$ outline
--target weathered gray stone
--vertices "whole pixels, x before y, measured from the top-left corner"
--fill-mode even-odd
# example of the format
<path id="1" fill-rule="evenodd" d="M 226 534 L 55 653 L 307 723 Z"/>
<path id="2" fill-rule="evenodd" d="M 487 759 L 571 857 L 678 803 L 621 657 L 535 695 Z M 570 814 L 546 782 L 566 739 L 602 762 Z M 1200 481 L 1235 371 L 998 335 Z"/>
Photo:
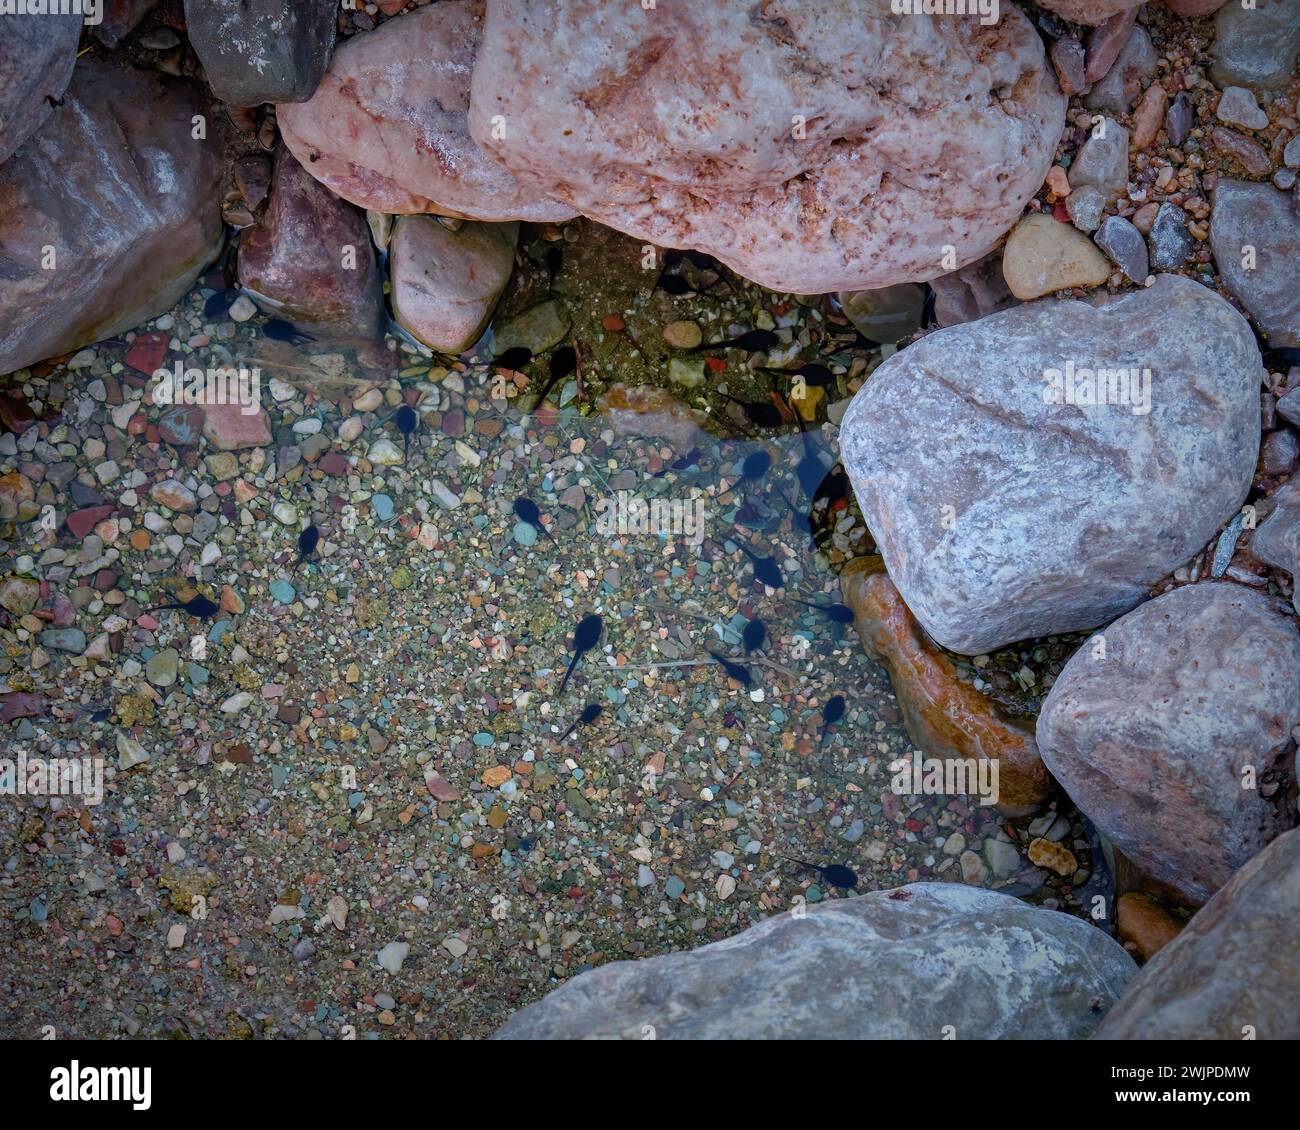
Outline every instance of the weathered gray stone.
<path id="1" fill-rule="evenodd" d="M 574 210 L 522 185 L 470 137 L 466 117 L 469 106 L 470 81 L 482 28 L 482 0 L 445 0 L 386 22 L 374 31 L 352 37 L 338 47 L 316 94 L 307 103 L 279 106 L 278 121 L 284 141 L 304 167 L 334 192 L 360 207 L 384 213 L 409 214 L 430 212 L 487 221 L 559 221 L 573 217 Z"/>
<path id="2" fill-rule="evenodd" d="M 1144 283 L 1149 271 L 1149 262 L 1146 244 L 1142 236 L 1129 220 L 1118 216 L 1110 216 L 1103 222 L 1094 238 L 1097 244 L 1121 270 L 1129 280 L 1140 285 Z"/>
<path id="3" fill-rule="evenodd" d="M 1217 12 L 1211 76 L 1220 86 L 1238 84 L 1255 89 L 1278 89 L 1286 85 L 1295 72 L 1297 55 L 1300 50 L 1300 0 L 1257 0 L 1249 9 L 1239 2 L 1227 3 Z"/>
<path id="4" fill-rule="evenodd" d="M 1252 93 L 1243 87 L 1227 87 L 1223 92 L 1216 109 L 1216 116 L 1220 121 L 1254 131 L 1268 128 L 1268 114 L 1261 109 Z"/>
<path id="5" fill-rule="evenodd" d="M 233 105 L 250 106 L 268 102 L 302 102 L 310 98 L 320 82 L 330 58 L 336 35 L 337 0 L 185 0 L 186 27 L 190 42 L 204 66 L 210 86 L 220 99 Z"/>
<path id="6" fill-rule="evenodd" d="M 379 335 L 383 319 L 383 282 L 364 213 L 338 197 L 303 170 L 291 153 L 283 149 L 278 156 L 269 206 L 262 221 L 242 234 L 238 264 L 240 282 L 267 310 L 315 334 L 324 333 L 370 340 Z"/>
<path id="7" fill-rule="evenodd" d="M 220 140 L 212 130 L 206 140 L 192 137 L 192 117 L 205 109 L 196 83 L 130 69 L 119 69 L 88 56 L 78 66 L 63 105 L 0 171 L 0 307 L 0 375 L 121 332 L 175 305 L 218 251 L 223 235 L 218 196 Z M 53 270 L 45 249 L 53 247 Z"/>
<path id="8" fill-rule="evenodd" d="M 476 342 L 511 274 L 518 225 L 467 223 L 453 232 L 430 216 L 404 216 L 396 223 L 390 245 L 393 311 L 398 322 L 416 338 L 440 352 L 457 354 Z"/>
<path id="9" fill-rule="evenodd" d="M 1152 286 L 1097 307 L 1077 300 L 1039 301 L 930 334 L 884 362 L 855 397 L 842 423 L 839 444 L 860 505 L 895 584 L 923 626 L 943 647 L 976 655 L 1020 639 L 1082 629 L 1108 622 L 1145 599 L 1148 587 L 1198 551 L 1246 499 L 1259 446 L 1260 356 L 1247 322 L 1225 301 L 1192 280 L 1162 274 Z M 1103 404 L 1089 404 L 1087 371 L 1137 368 L 1139 381 L 1100 380 Z M 1077 373 L 1073 394 L 1065 384 L 1071 365 Z M 1145 397 L 1140 373 L 1152 373 Z"/>
<path id="10" fill-rule="evenodd" d="M 1140 971 L 1095 1034 L 1097 1039 L 1209 1040 L 1300 1040 L 1300 929 L 1300 830 L 1282 835 L 1242 867 L 1185 928 Z"/>
<path id="11" fill-rule="evenodd" d="M 1224 285 L 1246 308 L 1272 347 L 1300 346 L 1300 216 L 1291 197 L 1269 185 L 1222 178 L 1214 189 L 1209 241 Z"/>
<path id="12" fill-rule="evenodd" d="M 960 1039 L 1062 1039 L 1087 1037 L 1118 998 L 1137 967 L 1127 953 L 1104 932 L 1075 917 L 1030 906 L 1005 894 L 954 884 L 920 883 L 812 907 L 804 917 L 778 914 L 729 939 L 687 952 L 608 964 L 577 976 L 538 1002 L 516 1013 L 495 1035 L 495 1039 L 861 1039 L 940 1039 L 949 1025 Z"/>
<path id="13" fill-rule="evenodd" d="M 1129 136 L 1127 130 L 1112 119 L 1106 118 L 1093 129 L 1069 170 L 1069 179 L 1073 189 L 1092 184 L 1112 198 L 1127 185 Z"/>
<path id="14" fill-rule="evenodd" d="M 1067 213 L 1075 227 L 1086 232 L 1095 231 L 1101 223 L 1105 207 L 1107 194 L 1095 185 L 1085 184 L 1074 189 L 1066 200 Z"/>
<path id="15" fill-rule="evenodd" d="M 1251 536 L 1250 549 L 1253 556 L 1263 563 L 1291 574 L 1293 578 L 1300 572 L 1300 483 L 1294 482 L 1285 483 L 1272 497 L 1275 506 Z M 1300 612 L 1300 605 L 1297 601 L 1300 591 L 1293 589 L 1293 605 Z"/>
<path id="16" fill-rule="evenodd" d="M 1179 206 L 1166 201 L 1160 205 L 1148 237 L 1150 267 L 1157 271 L 1178 270 L 1195 248 L 1196 241 L 1187 228 L 1186 215 Z"/>
<path id="17" fill-rule="evenodd" d="M 1083 644 L 1056 679 L 1039 716 L 1036 738 L 1045 764 L 1081 810 L 1134 863 L 1196 905 L 1205 901 L 1268 842 L 1296 823 L 1293 802 L 1287 795 L 1295 780 L 1293 729 L 1300 721 L 1300 633 L 1281 601 L 1236 583 L 1211 581 L 1177 588 L 1143 604 Z M 1256 787 L 1243 787 L 1242 774 L 1248 767 L 1255 773 Z"/>
<path id="18" fill-rule="evenodd" d="M 0 164 L 4 163 L 49 116 L 52 109 L 51 100 L 57 100 L 66 90 L 73 70 L 82 21 L 78 15 L 11 16 L 0 19 Z"/>
<path id="19" fill-rule="evenodd" d="M 1029 20 L 1016 7 L 1004 6 L 996 26 L 969 19 L 899 19 L 884 6 L 845 0 L 785 0 L 769 18 L 751 6 L 660 2 L 653 12 L 613 18 L 604 0 L 492 0 L 474 73 L 469 119 L 472 136 L 520 178 L 599 221 L 657 245 L 699 248 L 767 288 L 802 293 L 874 289 L 942 274 L 946 245 L 956 250 L 952 270 L 985 255 L 1014 222 L 1047 173 L 1063 123 L 1065 105 Z"/>

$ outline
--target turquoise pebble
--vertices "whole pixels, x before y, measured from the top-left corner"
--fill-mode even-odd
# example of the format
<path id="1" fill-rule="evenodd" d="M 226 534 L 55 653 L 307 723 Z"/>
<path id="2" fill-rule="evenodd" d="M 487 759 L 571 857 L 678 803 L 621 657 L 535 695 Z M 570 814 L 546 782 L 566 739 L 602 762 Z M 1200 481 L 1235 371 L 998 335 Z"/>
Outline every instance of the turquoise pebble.
<path id="1" fill-rule="evenodd" d="M 271 583 L 270 588 L 271 595 L 278 603 L 287 605 L 293 602 L 295 595 L 295 588 L 286 580 L 280 579 Z"/>
<path id="2" fill-rule="evenodd" d="M 484 731 L 476 732 L 473 738 L 474 743 L 481 747 L 493 746 L 495 740 L 494 735 L 489 732 Z"/>
<path id="3" fill-rule="evenodd" d="M 371 500 L 372 508 L 380 521 L 389 521 L 393 516 L 395 509 L 393 499 L 385 494 L 375 494 Z"/>
<path id="4" fill-rule="evenodd" d="M 819 886 L 813 885 L 808 888 L 805 893 L 805 897 L 809 903 L 816 903 L 821 901 L 823 896 Z"/>
<path id="5" fill-rule="evenodd" d="M 208 669 L 196 663 L 191 662 L 188 666 L 189 680 L 192 685 L 196 687 L 206 686 L 209 680 L 209 673 Z"/>
<path id="6" fill-rule="evenodd" d="M 679 877 L 673 874 L 667 881 L 665 885 L 665 892 L 668 898 L 675 899 L 681 896 L 685 890 L 685 882 Z"/>
<path id="7" fill-rule="evenodd" d="M 519 522 L 514 527 L 512 532 L 514 540 L 519 544 L 523 546 L 532 546 L 536 543 L 538 536 L 536 529 L 531 524 L 524 522 Z"/>

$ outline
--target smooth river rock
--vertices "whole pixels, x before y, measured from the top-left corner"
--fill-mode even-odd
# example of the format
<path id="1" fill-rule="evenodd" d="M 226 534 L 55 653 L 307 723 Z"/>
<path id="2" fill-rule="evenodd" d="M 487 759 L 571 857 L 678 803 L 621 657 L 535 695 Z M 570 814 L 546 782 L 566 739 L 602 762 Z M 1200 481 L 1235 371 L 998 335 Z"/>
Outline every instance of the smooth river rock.
<path id="1" fill-rule="evenodd" d="M 193 138 L 191 118 L 205 110 L 197 84 L 155 73 L 114 67 L 88 56 L 80 62 L 63 104 L 15 156 L 0 168 L 0 375 L 132 328 L 174 306 L 220 249 L 223 234 L 218 197 L 220 143 L 210 118 L 207 139 Z M 53 247 L 53 269 L 44 269 L 50 260 L 46 247 Z"/>
<path id="2" fill-rule="evenodd" d="M 269 102 L 303 102 L 312 96 L 322 78 L 335 43 L 337 0 L 185 0 L 186 29 L 191 45 L 204 66 L 209 84 L 220 99 L 237 106 L 251 106 Z"/>
<path id="3" fill-rule="evenodd" d="M 490 221 L 561 221 L 572 217 L 576 211 L 522 185 L 470 137 L 466 117 L 469 106 L 470 80 L 482 27 L 482 3 L 477 0 L 446 0 L 386 22 L 374 31 L 352 37 L 339 46 L 315 95 L 308 102 L 279 106 L 278 121 L 284 141 L 307 170 L 337 194 L 359 206 L 382 213 L 434 213 Z"/>
<path id="4" fill-rule="evenodd" d="M 390 248 L 393 314 L 398 322 L 415 337 L 438 352 L 457 354 L 477 341 L 511 275 L 518 224 L 465 223 L 454 232 L 430 216 L 403 216 L 394 227 Z"/>
<path id="5" fill-rule="evenodd" d="M 1126 993 L 1095 1033 L 1097 1039 L 1240 1040 L 1250 1035 L 1259 1040 L 1300 1040 L 1300 929 L 1300 830 L 1282 835 L 1248 862 L 1132 980 Z"/>
<path id="6" fill-rule="evenodd" d="M 1011 226 L 1043 181 L 1062 128 L 1065 105 L 1037 34 L 1019 9 L 1004 4 L 998 24 L 983 27 L 976 19 L 899 18 L 884 6 L 848 0 L 789 0 L 767 5 L 703 5 L 686 0 L 659 0 L 654 9 L 613 7 L 601 0 L 490 0 L 468 114 L 472 134 L 519 178 L 609 226 L 657 245 L 703 250 L 764 287 L 802 293 L 875 289 L 943 274 L 985 255 Z"/>
<path id="7" fill-rule="evenodd" d="M 1053 784 L 1037 750 L 1033 727 L 1004 717 L 994 703 L 958 676 L 952 660 L 926 638 L 887 575 L 880 557 L 866 556 L 852 560 L 839 577 L 845 602 L 854 610 L 856 630 L 868 654 L 888 671 L 911 742 L 929 758 L 998 762 L 998 795 L 993 799 L 1008 815 L 1023 815 L 1039 807 L 1053 792 Z M 973 797 L 967 802 L 975 806 L 983 801 Z"/>
<path id="8" fill-rule="evenodd" d="M 691 951 L 604 965 L 575 977 L 538 1002 L 516 1013 L 493 1037 L 501 1039 L 940 1039 L 948 1032 L 958 1040 L 1087 1038 L 1114 1004 L 1137 969 L 1131 957 L 1105 933 L 1078 917 L 1030 906 L 1008 895 L 955 884 L 918 883 L 809 908 L 805 915 L 778 914 L 733 937 Z"/>
<path id="9" fill-rule="evenodd" d="M 1210 234 L 1211 248 L 1224 285 L 1246 308 L 1268 340 L 1269 347 L 1300 347 L 1300 216 L 1293 196 L 1265 184 L 1223 178 L 1218 181 L 1213 194 Z M 1254 248 L 1254 257 L 1249 269 L 1246 264 L 1247 248 Z"/>
<path id="10" fill-rule="evenodd" d="M 1269 841 L 1295 824 L 1294 800 L 1287 795 L 1295 780 L 1295 747 L 1290 730 L 1300 722 L 1300 632 L 1282 601 L 1233 582 L 1205 582 L 1177 588 L 1136 608 L 1083 645 L 1067 663 L 1044 702 L 1036 728 L 1040 753 L 1056 779 L 1090 820 L 1133 862 L 1195 906 L 1204 902 Z M 1255 787 L 1242 787 L 1245 767 L 1253 767 Z"/>
<path id="11" fill-rule="evenodd" d="M 49 116 L 53 107 L 51 101 L 60 98 L 66 89 L 73 70 L 83 20 L 76 14 L 30 17 L 11 16 L 0 18 L 0 164 L 6 161 Z"/>
<path id="12" fill-rule="evenodd" d="M 278 155 L 268 209 L 260 222 L 242 234 L 238 262 L 240 285 L 252 292 L 269 312 L 313 333 L 326 332 L 373 340 L 379 333 L 383 316 L 383 282 L 364 213 L 338 197 L 305 172 L 291 153 L 283 149 Z"/>
<path id="13" fill-rule="evenodd" d="M 1300 43 L 1300 0 L 1255 0 L 1249 8 L 1235 0 L 1221 7 L 1216 14 L 1211 76 L 1219 86 L 1241 85 L 1255 89 L 1278 89 L 1285 86 L 1295 74 Z"/>
<path id="14" fill-rule="evenodd" d="M 1075 300 L 1042 300 L 930 334 L 885 361 L 856 395 L 843 420 L 839 444 L 861 508 L 897 588 L 924 628 L 944 647 L 967 655 L 988 652 L 1016 640 L 1094 627 L 1111 621 L 1143 600 L 1150 585 L 1187 561 L 1244 502 L 1258 455 L 1261 358 L 1246 320 L 1214 292 L 1182 277 L 1163 275 L 1150 287 L 1098 306 Z M 1099 368 L 1138 378 L 1100 382 L 1103 404 L 1087 402 L 1098 383 L 1084 374 Z"/>
<path id="15" fill-rule="evenodd" d="M 1107 282 L 1111 269 L 1104 255 L 1074 226 L 1058 221 L 1049 215 L 1039 213 L 1027 216 L 1017 224 L 1003 247 L 1002 266 L 1004 280 L 1011 294 L 1023 301 L 1075 287 L 1091 287 Z"/>

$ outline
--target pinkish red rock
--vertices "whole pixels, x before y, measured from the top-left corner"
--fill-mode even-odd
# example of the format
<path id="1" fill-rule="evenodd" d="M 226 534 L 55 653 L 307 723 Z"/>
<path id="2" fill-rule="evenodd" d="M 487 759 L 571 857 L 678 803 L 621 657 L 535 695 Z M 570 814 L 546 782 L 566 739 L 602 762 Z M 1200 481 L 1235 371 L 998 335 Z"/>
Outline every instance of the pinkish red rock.
<path id="1" fill-rule="evenodd" d="M 1117 13 L 1090 31 L 1087 38 L 1085 77 L 1088 83 L 1095 83 L 1105 77 L 1118 57 L 1128 37 L 1129 31 L 1137 18 L 1137 8 L 1133 7 Z"/>
<path id="2" fill-rule="evenodd" d="M 450 802 L 459 799 L 459 792 L 436 772 L 431 772 L 426 778 L 426 785 L 431 795 L 439 801 Z"/>
<path id="3" fill-rule="evenodd" d="M 85 538 L 94 528 L 96 524 L 114 513 L 115 508 L 111 505 L 106 504 L 82 509 L 69 514 L 66 520 L 66 525 L 70 533 L 75 537 L 79 539 Z"/>
<path id="4" fill-rule="evenodd" d="M 1053 12 L 1072 22 L 1093 26 L 1100 25 L 1116 14 L 1130 8 L 1138 8 L 1145 0 L 1042 0 L 1040 6 Z"/>
<path id="5" fill-rule="evenodd" d="M 244 406 L 235 403 L 227 404 L 211 404 L 206 406 L 203 433 L 209 443 L 221 450 L 234 450 L 264 446 L 272 442 L 268 418 L 263 410 L 259 409 L 250 414 L 244 414 Z"/>
<path id="6" fill-rule="evenodd" d="M 37 695 L 24 692 L 8 692 L 0 695 L 0 723 L 7 724 L 24 717 L 38 717 L 44 713 L 45 700 Z"/>
<path id="7" fill-rule="evenodd" d="M 140 373 L 151 376 L 161 367 L 167 351 L 168 334 L 160 332 L 151 332 L 140 336 L 133 342 L 124 359 L 126 364 Z"/>
<path id="8" fill-rule="evenodd" d="M 331 451 L 322 455 L 316 464 L 323 473 L 334 476 L 344 476 L 348 474 L 351 468 L 349 460 L 340 453 Z"/>
<path id="9" fill-rule="evenodd" d="M 883 5 L 827 0 L 784 0 L 778 5 L 660 3 L 654 12 L 612 17 L 604 0 L 491 0 L 473 77 L 469 116 L 471 134 L 519 179 L 609 226 L 656 245 L 703 250 L 766 288 L 801 293 L 872 289 L 932 277 L 981 257 L 1005 234 L 1042 183 L 1064 123 L 1065 102 L 1046 63 L 1042 41 L 1020 9 L 1006 4 L 995 26 L 968 19 L 898 19 Z M 761 18 L 766 8 L 779 9 L 779 18 Z"/>
<path id="10" fill-rule="evenodd" d="M 364 214 L 309 175 L 288 150 L 281 150 L 276 165 L 269 206 L 261 221 L 241 235 L 238 269 L 240 284 L 254 295 L 269 311 L 313 333 L 328 331 L 371 340 L 378 335 L 383 307 L 382 280 Z M 345 247 L 352 247 L 351 264 L 343 262 Z"/>
<path id="11" fill-rule="evenodd" d="M 403 214 L 430 212 L 490 221 L 559 221 L 573 217 L 575 211 L 523 185 L 472 140 L 466 121 L 472 72 L 482 28 L 482 0 L 442 0 L 340 43 L 314 96 L 304 103 L 278 105 L 278 123 L 285 143 L 307 171 L 346 200 L 366 209 Z"/>

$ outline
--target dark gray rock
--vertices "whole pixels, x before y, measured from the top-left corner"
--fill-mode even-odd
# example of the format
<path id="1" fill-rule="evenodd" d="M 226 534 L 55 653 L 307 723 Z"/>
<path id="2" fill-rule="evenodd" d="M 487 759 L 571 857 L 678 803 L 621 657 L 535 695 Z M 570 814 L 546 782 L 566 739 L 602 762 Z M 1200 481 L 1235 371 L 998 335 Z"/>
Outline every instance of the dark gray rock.
<path id="1" fill-rule="evenodd" d="M 329 63 L 336 36 L 337 0 L 184 0 L 189 41 L 202 62 L 213 91 L 224 101 L 241 107 L 268 102 L 304 102 L 313 95 Z"/>
<path id="2" fill-rule="evenodd" d="M 93 33 L 98 39 L 109 47 L 116 48 L 120 42 L 132 33 L 145 17 L 157 4 L 159 0 L 107 0 L 105 5 L 101 22 L 93 28 Z"/>
<path id="3" fill-rule="evenodd" d="M 1157 271 L 1178 270 L 1195 249 L 1196 241 L 1187 228 L 1186 214 L 1176 205 L 1166 202 L 1160 206 L 1148 237 L 1149 260 L 1151 268 Z"/>
<path id="4" fill-rule="evenodd" d="M 1224 285 L 1246 308 L 1262 332 L 1267 335 L 1269 347 L 1300 346 L 1300 215 L 1291 196 L 1268 185 L 1223 178 L 1218 181 L 1213 196 L 1210 237 L 1214 258 Z M 1248 250 L 1253 248 L 1253 266 L 1246 266 Z"/>
<path id="5" fill-rule="evenodd" d="M 1300 720 L 1300 633 L 1283 602 L 1240 584 L 1213 581 L 1177 588 L 1139 606 L 1085 643 L 1065 665 L 1043 705 L 1035 732 L 1041 756 L 1057 781 L 1102 833 L 1143 870 L 1180 893 L 1193 906 L 1204 902 L 1269 841 L 1296 824 L 1289 792 L 1295 780 L 1295 746 L 1290 733 Z M 1255 788 L 1243 787 L 1242 775 L 1247 766 L 1255 773 Z"/>
<path id="6" fill-rule="evenodd" d="M 78 15 L 47 15 L 43 16 L 9 16 L 0 18 L 0 164 L 6 161 L 48 117 L 52 111 L 51 98 L 56 100 L 64 94 L 73 70 L 82 21 Z"/>
<path id="7" fill-rule="evenodd" d="M 1147 248 L 1142 236 L 1130 221 L 1118 216 L 1109 216 L 1101 225 L 1094 239 L 1097 244 L 1122 271 L 1129 280 L 1140 285 L 1144 283 L 1149 271 L 1149 264 Z"/>
<path id="8" fill-rule="evenodd" d="M 0 171 L 0 279 L 0 375 L 129 329 L 175 305 L 219 250 L 222 238 L 219 197 L 221 139 L 210 133 L 206 140 L 192 137 L 192 117 L 205 109 L 195 82 L 123 68 L 88 57 L 81 61 L 64 101 L 41 130 Z"/>
<path id="9" fill-rule="evenodd" d="M 955 884 L 919 883 L 813 907 L 804 915 L 778 914 L 731 938 L 692 951 L 604 965 L 576 977 L 513 1017 L 493 1036 L 497 1039 L 941 1039 L 950 1027 L 957 1039 L 1069 1039 L 1089 1036 L 1137 969 L 1129 955 L 1105 933 L 1076 917 L 1031 906 L 1004 894 Z"/>
<path id="10" fill-rule="evenodd" d="M 1180 92 L 1175 96 L 1166 112 L 1165 129 L 1171 145 L 1180 147 L 1188 136 L 1196 118 L 1194 106 L 1187 92 Z"/>
<path id="11" fill-rule="evenodd" d="M 1098 307 L 1076 300 L 1042 300 L 930 334 L 884 362 L 856 395 L 842 422 L 839 444 L 860 505 L 897 589 L 925 629 L 943 646 L 968 655 L 986 652 L 1020 639 L 1082 629 L 1108 622 L 1145 599 L 1149 586 L 1188 560 L 1243 503 L 1255 468 L 1259 445 L 1261 362 L 1247 321 L 1223 299 L 1190 279 L 1161 274 L 1152 285 Z M 1088 381 L 1085 373 L 1113 369 L 1115 380 Z M 1073 393 L 1060 394 L 1070 367 L 1076 374 Z M 1143 369 L 1151 372 L 1143 406 Z"/>
<path id="12" fill-rule="evenodd" d="M 1300 0 L 1257 0 L 1249 9 L 1237 2 L 1227 3 L 1217 12 L 1211 76 L 1220 87 L 1237 84 L 1256 89 L 1278 89 L 1286 85 L 1295 71 L 1297 55 L 1300 50 Z"/>
<path id="13" fill-rule="evenodd" d="M 975 320 L 1018 304 L 1018 300 L 1010 293 L 1002 269 L 1002 254 L 1000 249 L 958 270 L 931 280 L 930 285 L 935 293 L 934 314 L 939 326 L 948 326 Z"/>
<path id="14" fill-rule="evenodd" d="M 1240 869 L 1174 940 L 1162 948 L 1131 982 L 1119 1004 L 1112 1009 L 1095 1034 L 1097 1039 L 1204 1040 L 1300 1040 L 1300 937 L 1300 830 L 1281 835 Z"/>

